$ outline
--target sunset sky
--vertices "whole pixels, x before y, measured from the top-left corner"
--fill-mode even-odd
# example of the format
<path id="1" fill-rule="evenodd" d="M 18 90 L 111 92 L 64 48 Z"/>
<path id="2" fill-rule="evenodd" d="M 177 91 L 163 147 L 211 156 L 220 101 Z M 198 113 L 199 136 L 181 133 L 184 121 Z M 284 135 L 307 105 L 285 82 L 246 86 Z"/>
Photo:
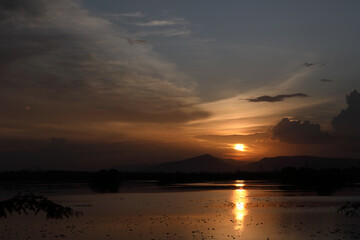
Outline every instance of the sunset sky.
<path id="1" fill-rule="evenodd" d="M 37 166 L 46 168 L 89 169 L 139 163 L 155 163 L 182 159 L 206 153 L 222 158 L 231 158 L 239 160 L 258 160 L 262 158 L 283 155 L 314 155 L 318 156 L 360 158 L 360 93 L 355 90 L 360 90 L 360 2 L 332 0 L 316 1 L 275 1 L 199 0 L 195 1 L 141 0 L 0 0 L 0 152 L 39 151 L 48 153 L 46 160 L 32 159 L 16 163 L 3 158 L 3 169 Z M 241 149 L 234 149 L 235 144 L 242 144 Z"/>

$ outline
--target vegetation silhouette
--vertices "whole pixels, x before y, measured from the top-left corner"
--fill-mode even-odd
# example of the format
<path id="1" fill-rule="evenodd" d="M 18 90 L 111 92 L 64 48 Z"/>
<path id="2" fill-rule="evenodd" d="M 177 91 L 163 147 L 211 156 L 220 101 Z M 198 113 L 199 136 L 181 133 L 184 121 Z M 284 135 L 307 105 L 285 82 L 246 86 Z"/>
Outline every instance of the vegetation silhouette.
<path id="1" fill-rule="evenodd" d="M 20 214 L 24 214 L 28 215 L 30 211 L 36 215 L 40 212 L 45 212 L 47 219 L 59 219 L 73 217 L 73 216 L 77 217 L 83 213 L 78 211 L 74 211 L 72 208 L 57 204 L 41 195 L 35 195 L 32 193 L 24 193 L 26 194 L 19 193 L 14 197 L 0 202 L 0 218 L 6 218 L 10 214 L 15 213 Z"/>
<path id="2" fill-rule="evenodd" d="M 93 191 L 100 193 L 113 193 L 118 192 L 124 181 L 156 181 L 159 186 L 169 186 L 180 183 L 210 182 L 223 181 L 246 180 L 267 180 L 276 181 L 282 183 L 283 188 L 292 189 L 296 189 L 315 192 L 319 195 L 330 195 L 343 187 L 347 186 L 352 187 L 355 183 L 360 181 L 360 168 L 354 167 L 346 169 L 340 169 L 336 168 L 330 169 L 322 169 L 300 168 L 288 167 L 278 171 L 269 171 L 251 172 L 247 171 L 227 172 L 194 172 L 196 173 L 180 172 L 171 173 L 165 172 L 120 172 L 114 169 L 108 170 L 101 170 L 96 172 L 76 171 L 30 171 L 8 172 L 0 172 L 0 188 L 4 188 L 16 190 L 19 183 L 24 184 L 36 184 L 40 183 L 53 184 L 74 183 L 85 184 Z"/>
<path id="3" fill-rule="evenodd" d="M 295 186 L 300 189 L 315 191 L 319 195 L 331 195 L 337 190 L 341 189 L 344 185 L 348 185 L 353 181 L 346 176 L 342 170 L 338 169 L 324 169 L 318 170 L 307 168 L 302 168 L 298 169 L 291 167 L 282 169 L 279 174 L 279 178 L 281 182 L 287 184 L 291 184 Z"/>
<path id="4" fill-rule="evenodd" d="M 97 172 L 90 175 L 89 185 L 90 189 L 96 192 L 101 193 L 115 193 L 119 191 L 119 188 L 121 184 L 121 174 L 117 170 L 113 169 L 109 170 L 101 170 Z"/>
<path id="5" fill-rule="evenodd" d="M 360 202 L 349 202 L 344 205 L 345 206 L 340 207 L 337 211 L 339 213 L 343 213 L 346 215 L 344 216 L 353 217 L 359 217 L 360 215 Z"/>

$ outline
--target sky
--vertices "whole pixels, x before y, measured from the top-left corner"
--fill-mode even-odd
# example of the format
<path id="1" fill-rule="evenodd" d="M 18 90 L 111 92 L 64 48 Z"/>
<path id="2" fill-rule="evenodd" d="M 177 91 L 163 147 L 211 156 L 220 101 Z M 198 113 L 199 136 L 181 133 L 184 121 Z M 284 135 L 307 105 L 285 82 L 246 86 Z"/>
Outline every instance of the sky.
<path id="1" fill-rule="evenodd" d="M 257 0 L 239 1 L 200 0 L 196 1 L 131 0 L 0 0 L 0 152 L 3 169 L 16 169 L 30 167 L 73 169 L 93 169 L 121 165 L 173 161 L 208 153 L 221 158 L 230 158 L 242 161 L 255 161 L 265 157 L 285 155 L 308 155 L 332 157 L 360 158 L 360 54 L 359 1 L 264 1 Z M 41 153 L 41 157 L 25 157 L 27 152 Z M 242 144 L 240 150 L 234 149 L 236 144 Z"/>

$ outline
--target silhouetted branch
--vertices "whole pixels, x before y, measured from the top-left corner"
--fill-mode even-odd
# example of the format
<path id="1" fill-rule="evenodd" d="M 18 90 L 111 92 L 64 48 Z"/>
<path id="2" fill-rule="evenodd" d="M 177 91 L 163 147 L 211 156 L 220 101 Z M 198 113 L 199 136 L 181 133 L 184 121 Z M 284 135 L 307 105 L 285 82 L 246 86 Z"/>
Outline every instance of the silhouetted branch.
<path id="1" fill-rule="evenodd" d="M 6 218 L 8 214 L 16 213 L 19 214 L 24 214 L 28 215 L 28 211 L 38 214 L 40 212 L 45 212 L 47 218 L 60 219 L 64 218 L 64 217 L 68 218 L 74 216 L 78 217 L 82 212 L 74 211 L 72 208 L 63 206 L 59 204 L 54 203 L 53 201 L 49 200 L 43 196 L 37 196 L 32 193 L 28 193 L 26 194 L 18 194 L 14 197 L 0 202 L 0 218 Z"/>

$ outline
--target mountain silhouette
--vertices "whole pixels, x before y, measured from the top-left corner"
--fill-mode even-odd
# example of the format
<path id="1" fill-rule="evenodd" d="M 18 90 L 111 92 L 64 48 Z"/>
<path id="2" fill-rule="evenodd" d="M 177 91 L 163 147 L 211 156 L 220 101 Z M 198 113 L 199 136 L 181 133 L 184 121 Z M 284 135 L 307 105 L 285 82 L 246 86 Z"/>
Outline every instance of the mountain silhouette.
<path id="1" fill-rule="evenodd" d="M 218 158 L 208 154 L 203 155 L 192 158 L 179 161 L 163 163 L 155 165 L 148 170 L 155 172 L 229 172 L 234 171 L 232 167 L 228 164 Z"/>
<path id="2" fill-rule="evenodd" d="M 269 172 L 278 171 L 284 168 L 289 167 L 300 168 L 323 169 L 330 169 L 335 168 L 344 169 L 352 167 L 360 167 L 360 159 L 331 158 L 324 157 L 306 156 L 281 156 L 277 157 L 269 158 L 264 158 L 259 161 L 251 163 L 245 166 L 241 169 L 242 171 L 265 172 Z"/>
<path id="3" fill-rule="evenodd" d="M 222 172 L 270 172 L 279 171 L 284 168 L 290 167 L 297 168 L 326 169 L 331 169 L 335 168 L 344 169 L 352 167 L 360 167 L 360 159 L 333 158 L 309 156 L 283 156 L 268 158 L 264 158 L 255 162 L 239 161 L 231 159 L 226 159 L 222 160 L 209 154 L 206 154 L 179 161 L 162 163 L 153 165 L 150 164 L 146 165 L 142 164 L 136 165 L 131 165 L 119 167 L 113 167 L 122 172 L 163 172 L 167 173 L 176 172 L 192 173 L 201 172 L 207 173 Z"/>
<path id="4" fill-rule="evenodd" d="M 123 172 L 157 172 L 172 173 L 176 172 L 191 173 L 201 172 L 205 173 L 220 172 L 232 172 L 236 171 L 236 165 L 234 168 L 234 163 L 230 164 L 224 161 L 209 154 L 202 155 L 187 159 L 178 161 L 161 163 L 157 164 L 144 164 L 130 165 L 118 167 L 113 167 L 116 169 Z"/>

